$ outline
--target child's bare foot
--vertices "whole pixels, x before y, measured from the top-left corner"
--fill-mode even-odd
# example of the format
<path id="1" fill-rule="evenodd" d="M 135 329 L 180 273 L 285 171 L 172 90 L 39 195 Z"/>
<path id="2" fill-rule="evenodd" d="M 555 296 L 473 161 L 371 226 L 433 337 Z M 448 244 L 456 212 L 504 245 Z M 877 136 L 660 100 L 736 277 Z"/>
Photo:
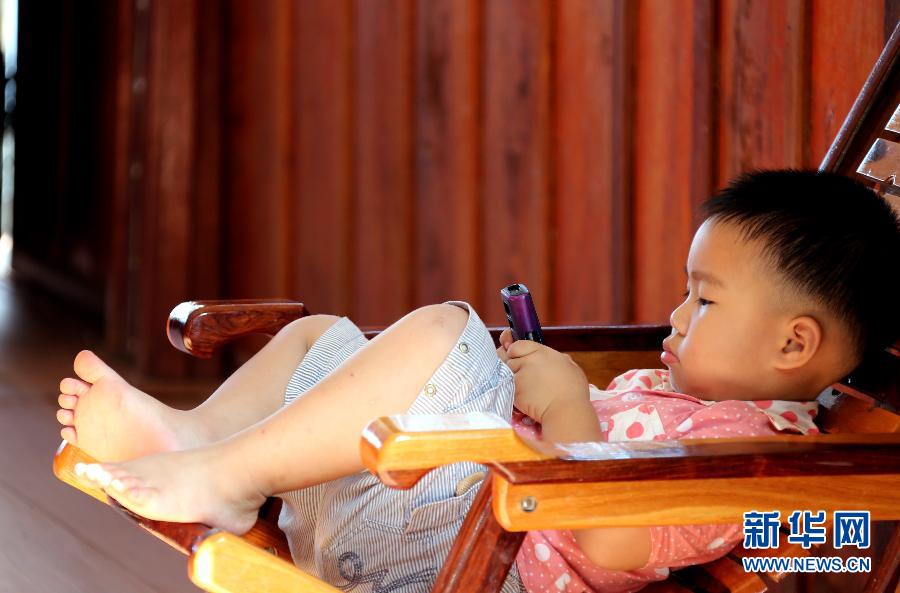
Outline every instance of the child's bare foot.
<path id="1" fill-rule="evenodd" d="M 107 462 L 121 461 L 145 455 L 200 445 L 200 435 L 187 427 L 187 417 L 181 411 L 168 407 L 149 395 L 133 387 L 94 354 L 89 351 L 82 351 L 75 358 L 73 367 L 77 378 L 66 378 L 61 381 L 58 401 L 61 409 L 57 411 L 57 420 L 62 424 L 61 435 L 64 439 L 99 460 Z"/>
<path id="2" fill-rule="evenodd" d="M 247 532 L 256 522 L 258 509 L 267 498 L 255 488 L 243 467 L 232 467 L 232 457 L 225 453 L 221 444 L 189 450 L 160 454 L 115 464 L 77 464 L 75 470 L 81 480 L 92 486 L 102 488 L 125 507 L 147 518 L 166 521 L 203 523 L 239 534 Z"/>

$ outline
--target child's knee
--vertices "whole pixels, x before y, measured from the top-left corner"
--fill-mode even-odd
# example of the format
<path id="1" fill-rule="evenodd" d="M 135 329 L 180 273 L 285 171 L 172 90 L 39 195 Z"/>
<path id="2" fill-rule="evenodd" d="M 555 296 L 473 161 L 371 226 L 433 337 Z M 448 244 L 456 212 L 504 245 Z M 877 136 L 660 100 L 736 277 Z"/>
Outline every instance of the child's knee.
<path id="1" fill-rule="evenodd" d="M 411 316 L 428 334 L 431 338 L 444 339 L 451 343 L 455 342 L 463 332 L 468 322 L 469 313 L 459 306 L 444 303 L 424 306 L 414 311 Z"/>
<path id="2" fill-rule="evenodd" d="M 279 333 L 283 337 L 292 341 L 298 341 L 303 342 L 309 347 L 335 323 L 342 318 L 334 315 L 322 314 L 316 314 L 303 317 L 293 321 L 285 326 Z"/>

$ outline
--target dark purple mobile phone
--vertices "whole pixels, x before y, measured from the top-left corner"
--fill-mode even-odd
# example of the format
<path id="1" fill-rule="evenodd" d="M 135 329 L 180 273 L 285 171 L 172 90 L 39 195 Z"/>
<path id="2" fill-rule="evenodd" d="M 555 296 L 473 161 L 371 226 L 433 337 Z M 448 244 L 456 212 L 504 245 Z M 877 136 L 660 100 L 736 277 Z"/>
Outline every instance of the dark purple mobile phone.
<path id="1" fill-rule="evenodd" d="M 544 338 L 530 292 L 524 284 L 511 284 L 500 291 L 506 315 L 515 340 L 523 339 L 530 340 L 543 344 Z"/>

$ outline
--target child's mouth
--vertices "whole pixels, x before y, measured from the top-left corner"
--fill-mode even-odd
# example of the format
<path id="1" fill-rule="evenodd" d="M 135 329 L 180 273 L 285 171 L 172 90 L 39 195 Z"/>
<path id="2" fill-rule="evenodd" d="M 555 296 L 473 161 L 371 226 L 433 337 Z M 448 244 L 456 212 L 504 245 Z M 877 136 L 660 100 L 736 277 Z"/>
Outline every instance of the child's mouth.
<path id="1" fill-rule="evenodd" d="M 660 357 L 662 363 L 666 365 L 670 365 L 679 362 L 678 357 L 671 352 L 667 350 L 663 350 Z"/>

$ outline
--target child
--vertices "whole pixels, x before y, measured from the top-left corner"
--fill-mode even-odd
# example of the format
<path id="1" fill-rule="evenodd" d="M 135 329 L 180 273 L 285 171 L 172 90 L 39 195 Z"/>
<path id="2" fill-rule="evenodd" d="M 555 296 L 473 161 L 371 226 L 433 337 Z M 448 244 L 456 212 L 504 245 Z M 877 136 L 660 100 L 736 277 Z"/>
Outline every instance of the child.
<path id="1" fill-rule="evenodd" d="M 432 306 L 411 313 L 369 343 L 348 320 L 314 316 L 288 326 L 197 409 L 179 413 L 136 391 L 91 353 L 80 353 L 74 364 L 80 379 L 62 380 L 59 413 L 63 437 L 102 460 L 133 459 L 78 468 L 86 482 L 101 486 L 128 508 L 155 519 L 204 522 L 240 533 L 249 529 L 266 494 L 281 493 L 286 503 L 280 522 L 290 539 L 295 563 L 346 590 L 427 591 L 475 491 L 454 492 L 454 485 L 474 469 L 466 464 L 440 469 L 411 491 L 388 491 L 362 471 L 357 451 L 360 430 L 373 417 L 402 412 L 429 413 L 487 410 L 510 416 L 514 389 L 518 428 L 555 441 L 666 439 L 777 434 L 782 430 L 813 434 L 816 394 L 852 370 L 867 352 L 886 346 L 898 337 L 897 276 L 878 266 L 900 254 L 900 224 L 888 205 L 871 191 L 847 179 L 825 173 L 759 172 L 742 178 L 705 204 L 707 218 L 695 234 L 688 259 L 686 300 L 671 314 L 672 333 L 663 343 L 662 361 L 669 370 L 632 371 L 614 380 L 606 392 L 592 387 L 569 357 L 534 342 L 513 342 L 505 331 L 496 354 L 476 313 L 463 303 Z M 529 533 L 504 590 L 569 590 L 634 591 L 650 581 L 666 577 L 669 568 L 723 556 L 738 539 L 736 525 L 604 529 Z M 288 377 L 299 353 L 306 353 L 296 371 Z M 284 407 L 279 395 L 287 382 Z"/>

